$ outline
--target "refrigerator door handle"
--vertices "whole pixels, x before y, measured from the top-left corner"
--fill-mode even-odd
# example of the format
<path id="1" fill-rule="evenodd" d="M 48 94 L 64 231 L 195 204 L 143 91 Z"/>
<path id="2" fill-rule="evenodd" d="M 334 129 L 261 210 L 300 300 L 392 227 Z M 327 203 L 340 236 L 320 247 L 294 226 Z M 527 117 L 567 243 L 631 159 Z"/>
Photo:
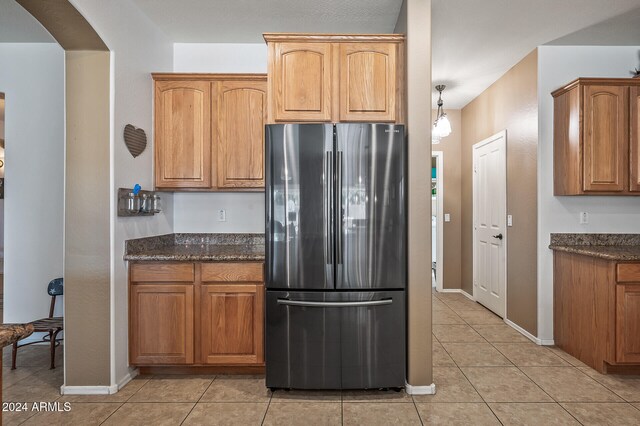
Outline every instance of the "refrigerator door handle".
<path id="1" fill-rule="evenodd" d="M 324 171 L 325 175 L 323 191 L 324 206 L 323 216 L 324 216 L 325 235 L 324 240 L 326 263 L 329 265 L 333 263 L 333 222 L 332 218 L 333 214 L 332 186 L 333 180 L 333 156 L 331 151 L 326 151 L 324 159 Z"/>
<path id="2" fill-rule="evenodd" d="M 336 187 L 337 207 L 337 226 L 336 243 L 337 257 L 336 264 L 343 264 L 343 237 L 344 225 L 343 196 L 342 192 L 343 178 L 343 170 L 342 166 L 343 158 L 343 153 L 338 150 L 337 155 L 336 173 L 337 179 Z"/>
<path id="3" fill-rule="evenodd" d="M 277 301 L 277 305 L 299 306 L 306 307 L 334 307 L 338 308 L 349 307 L 360 307 L 375 306 L 390 305 L 394 302 L 392 298 L 372 301 L 354 302 L 324 302 L 302 301 L 283 299 L 278 298 Z"/>

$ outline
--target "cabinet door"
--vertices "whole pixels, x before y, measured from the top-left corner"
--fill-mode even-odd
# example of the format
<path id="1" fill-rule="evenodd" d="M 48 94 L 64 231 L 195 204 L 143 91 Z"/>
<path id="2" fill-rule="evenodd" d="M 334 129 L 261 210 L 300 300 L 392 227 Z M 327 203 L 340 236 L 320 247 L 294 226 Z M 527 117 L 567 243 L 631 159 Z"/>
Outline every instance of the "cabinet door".
<path id="1" fill-rule="evenodd" d="M 137 365 L 192 364 L 194 360 L 194 316 L 193 309 L 194 297 L 192 284 L 131 284 L 130 289 L 130 364 Z"/>
<path id="2" fill-rule="evenodd" d="M 201 358 L 204 364 L 259 364 L 263 362 L 263 312 L 264 286 L 252 284 L 225 284 L 223 285 L 202 285 L 201 290 Z"/>
<path id="3" fill-rule="evenodd" d="M 273 55 L 271 90 L 272 90 L 271 102 L 276 102 L 272 107 L 274 121 L 305 121 L 326 122 L 331 120 L 332 49 L 330 43 L 275 43 Z"/>
<path id="4" fill-rule="evenodd" d="M 266 121 L 266 81 L 222 81 L 217 91 L 218 100 L 217 104 L 216 125 L 218 157 L 217 166 L 218 179 L 217 186 L 223 188 L 264 188 L 264 128 Z"/>
<path id="5" fill-rule="evenodd" d="M 626 181 L 628 174 L 628 99 L 629 88 L 624 86 L 598 86 L 594 85 L 584 87 L 584 127 L 583 131 L 584 145 L 584 192 L 620 192 L 625 190 L 627 186 Z"/>
<path id="6" fill-rule="evenodd" d="M 212 186 L 211 177 L 211 91 L 209 82 L 191 81 L 156 81 L 155 86 L 155 183 L 157 188 L 208 188 Z"/>
<path id="7" fill-rule="evenodd" d="M 396 120 L 397 62 L 397 43 L 341 43 L 340 48 L 340 121 L 372 121 L 391 122 Z"/>
<path id="8" fill-rule="evenodd" d="M 634 283 L 632 284 L 617 284 L 616 289 L 616 362 L 632 362 L 636 363 L 640 362 L 640 283 Z"/>
<path id="9" fill-rule="evenodd" d="M 630 90 L 630 153 L 631 157 L 630 166 L 630 191 L 640 192 L 640 86 L 633 86 Z"/>

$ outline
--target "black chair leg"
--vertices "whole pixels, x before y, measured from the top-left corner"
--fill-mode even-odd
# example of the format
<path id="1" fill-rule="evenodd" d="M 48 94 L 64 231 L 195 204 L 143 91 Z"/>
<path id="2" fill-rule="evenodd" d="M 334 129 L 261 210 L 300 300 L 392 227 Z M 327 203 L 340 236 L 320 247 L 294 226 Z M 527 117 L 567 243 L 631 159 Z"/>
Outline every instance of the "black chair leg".
<path id="1" fill-rule="evenodd" d="M 50 331 L 49 333 L 50 341 L 50 346 L 51 364 L 50 369 L 55 369 L 55 346 L 57 334 L 59 333 L 59 330 L 54 331 Z"/>
<path id="2" fill-rule="evenodd" d="M 18 345 L 17 342 L 15 342 L 13 343 L 12 354 L 12 365 L 11 369 L 14 370 L 16 369 L 16 361 Z"/>

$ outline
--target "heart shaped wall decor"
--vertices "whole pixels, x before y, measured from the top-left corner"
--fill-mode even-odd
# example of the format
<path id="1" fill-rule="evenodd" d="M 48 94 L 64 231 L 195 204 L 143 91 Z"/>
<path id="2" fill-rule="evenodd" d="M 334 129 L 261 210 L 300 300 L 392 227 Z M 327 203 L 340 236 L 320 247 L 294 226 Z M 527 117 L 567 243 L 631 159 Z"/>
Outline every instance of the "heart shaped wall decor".
<path id="1" fill-rule="evenodd" d="M 131 154 L 134 158 L 138 156 L 146 149 L 147 143 L 147 139 L 145 131 L 130 124 L 127 124 L 124 129 L 124 138 L 125 144 Z"/>

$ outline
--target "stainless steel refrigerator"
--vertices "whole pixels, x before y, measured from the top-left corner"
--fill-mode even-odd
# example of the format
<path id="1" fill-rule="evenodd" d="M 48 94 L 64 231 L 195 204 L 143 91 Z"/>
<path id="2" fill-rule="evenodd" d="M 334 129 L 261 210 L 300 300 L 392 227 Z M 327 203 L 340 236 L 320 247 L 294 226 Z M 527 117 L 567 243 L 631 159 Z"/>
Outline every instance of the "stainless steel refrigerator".
<path id="1" fill-rule="evenodd" d="M 407 280 L 406 251 L 406 147 L 403 125 L 359 123 L 353 124 L 280 124 L 267 126 L 266 137 L 266 384 L 269 388 L 320 389 L 398 388 L 405 386 L 406 338 L 405 291 Z"/>

